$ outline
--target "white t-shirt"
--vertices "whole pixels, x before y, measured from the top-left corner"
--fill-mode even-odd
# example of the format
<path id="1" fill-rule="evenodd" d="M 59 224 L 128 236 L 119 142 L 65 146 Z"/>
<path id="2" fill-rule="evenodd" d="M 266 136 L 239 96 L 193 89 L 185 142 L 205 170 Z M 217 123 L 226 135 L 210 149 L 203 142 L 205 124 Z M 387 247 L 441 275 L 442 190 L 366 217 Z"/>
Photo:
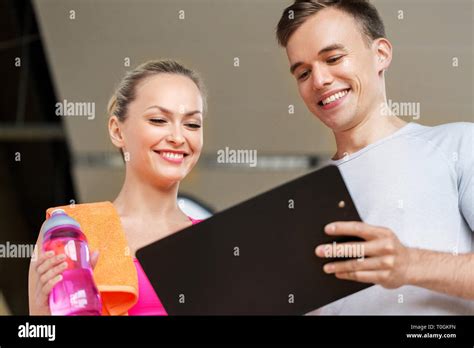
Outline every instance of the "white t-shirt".
<path id="1" fill-rule="evenodd" d="M 460 122 L 431 127 L 424 126 L 414 123 L 409 123 L 391 135 L 372 144 L 342 159 L 330 162 L 339 167 L 361 217 L 366 223 L 390 228 L 405 246 L 454 253 L 469 253 L 473 251 L 474 209 L 474 123 Z M 474 301 L 469 301 L 413 286 L 403 286 L 397 289 L 386 289 L 378 285 L 371 287 L 327 305 L 308 314 L 388 314 L 425 315 L 474 314 Z"/>

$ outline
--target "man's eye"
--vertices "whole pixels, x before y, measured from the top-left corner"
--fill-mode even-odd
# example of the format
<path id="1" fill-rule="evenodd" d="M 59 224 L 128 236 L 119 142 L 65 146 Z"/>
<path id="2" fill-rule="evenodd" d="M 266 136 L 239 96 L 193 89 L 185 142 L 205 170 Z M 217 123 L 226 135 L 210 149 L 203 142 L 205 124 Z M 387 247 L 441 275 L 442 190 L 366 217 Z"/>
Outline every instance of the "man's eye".
<path id="1" fill-rule="evenodd" d="M 307 78 L 309 74 L 309 73 L 307 70 L 305 71 L 298 76 L 298 80 L 303 80 Z"/>
<path id="2" fill-rule="evenodd" d="M 162 124 L 168 122 L 164 119 L 158 118 L 153 118 L 155 119 L 150 119 L 151 122 L 156 123 Z"/>
<path id="3" fill-rule="evenodd" d="M 330 63 L 335 63 L 341 59 L 343 57 L 341 56 L 334 56 L 336 57 L 332 57 L 327 60 L 327 63 L 332 64 Z"/>
<path id="4" fill-rule="evenodd" d="M 197 129 L 201 128 L 201 125 L 199 124 L 193 123 L 189 123 L 185 125 L 191 128 Z"/>

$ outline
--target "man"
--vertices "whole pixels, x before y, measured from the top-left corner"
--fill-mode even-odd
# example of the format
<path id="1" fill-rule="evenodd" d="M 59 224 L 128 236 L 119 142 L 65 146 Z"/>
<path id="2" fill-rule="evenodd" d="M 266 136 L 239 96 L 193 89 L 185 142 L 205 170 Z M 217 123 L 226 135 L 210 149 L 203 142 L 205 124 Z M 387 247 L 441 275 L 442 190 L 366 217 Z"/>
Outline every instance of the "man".
<path id="1" fill-rule="evenodd" d="M 389 67 L 392 57 L 392 45 L 385 37 L 384 26 L 375 8 L 367 1 L 334 0 L 330 1 L 297 1 L 284 11 L 277 28 L 277 37 L 280 45 L 286 48 L 291 73 L 296 80 L 299 92 L 309 110 L 334 133 L 337 150 L 331 162 L 339 167 L 364 222 L 335 222 L 326 226 L 325 232 L 331 235 L 347 235 L 361 237 L 365 256 L 363 260 L 340 261 L 325 265 L 324 270 L 342 279 L 371 283 L 376 285 L 316 310 L 316 314 L 474 314 L 474 256 L 472 248 L 472 237 L 474 226 L 473 147 L 474 123 L 454 123 L 431 127 L 406 122 L 392 115 L 388 109 L 385 89 L 384 70 Z M 325 245 L 316 247 L 315 252 L 318 257 L 324 257 Z"/>

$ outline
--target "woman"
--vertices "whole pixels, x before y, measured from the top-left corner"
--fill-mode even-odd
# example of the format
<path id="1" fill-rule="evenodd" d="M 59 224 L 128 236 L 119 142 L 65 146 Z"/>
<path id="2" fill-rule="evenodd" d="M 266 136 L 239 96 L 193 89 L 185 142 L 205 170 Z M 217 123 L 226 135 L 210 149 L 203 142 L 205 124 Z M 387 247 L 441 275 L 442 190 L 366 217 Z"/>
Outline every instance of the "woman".
<path id="1" fill-rule="evenodd" d="M 121 152 L 124 158 L 126 171 L 124 183 L 120 192 L 113 202 L 98 207 L 112 208 L 119 218 L 119 224 L 128 244 L 127 249 L 134 262 L 135 282 L 138 286 L 138 301 L 123 314 L 136 315 L 150 314 L 155 315 L 166 314 L 135 257 L 135 250 L 198 222 L 183 214 L 178 205 L 177 198 L 179 184 L 197 163 L 203 144 L 203 117 L 206 107 L 206 97 L 203 83 L 197 74 L 174 61 L 164 60 L 146 62 L 127 74 L 123 79 L 109 103 L 108 109 L 109 115 L 108 128 L 111 141 Z M 29 296 L 30 314 L 49 315 L 48 296 L 52 289 L 61 279 L 61 274 L 65 267 L 64 256 L 41 254 L 42 235 L 39 235 L 37 243 L 39 257 L 31 262 L 29 276 Z M 100 261 L 103 265 L 103 274 L 114 270 L 103 260 L 105 252 L 110 253 L 109 247 L 99 247 Z M 106 239 L 105 235 L 92 235 L 93 226 L 87 237 L 91 246 L 91 239 Z M 97 262 L 97 253 L 92 254 L 93 267 Z M 83 205 L 82 212 L 89 212 L 90 205 Z M 107 241 L 100 240 L 95 245 L 106 245 Z M 93 272 L 97 283 L 97 273 L 99 266 Z M 82 217 L 83 221 L 87 223 L 87 218 Z M 126 259 L 124 265 L 128 265 Z M 84 228 L 83 222 L 79 221 Z"/>

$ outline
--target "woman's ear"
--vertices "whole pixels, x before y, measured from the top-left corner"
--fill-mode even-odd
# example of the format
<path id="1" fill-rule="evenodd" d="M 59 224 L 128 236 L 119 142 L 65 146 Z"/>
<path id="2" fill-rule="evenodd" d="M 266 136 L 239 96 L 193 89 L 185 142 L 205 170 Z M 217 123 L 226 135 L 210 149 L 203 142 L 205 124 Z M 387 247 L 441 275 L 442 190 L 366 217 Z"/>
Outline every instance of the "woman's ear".
<path id="1" fill-rule="evenodd" d="M 124 139 L 120 125 L 121 122 L 119 120 L 116 115 L 112 115 L 109 119 L 108 124 L 108 129 L 110 138 L 113 144 L 117 147 L 122 149 L 125 145 L 124 143 Z"/>
<path id="2" fill-rule="evenodd" d="M 385 38 L 379 38 L 374 41 L 375 54 L 376 56 L 377 72 L 380 73 L 388 69 L 391 63 L 392 57 L 392 46 L 390 42 Z"/>

